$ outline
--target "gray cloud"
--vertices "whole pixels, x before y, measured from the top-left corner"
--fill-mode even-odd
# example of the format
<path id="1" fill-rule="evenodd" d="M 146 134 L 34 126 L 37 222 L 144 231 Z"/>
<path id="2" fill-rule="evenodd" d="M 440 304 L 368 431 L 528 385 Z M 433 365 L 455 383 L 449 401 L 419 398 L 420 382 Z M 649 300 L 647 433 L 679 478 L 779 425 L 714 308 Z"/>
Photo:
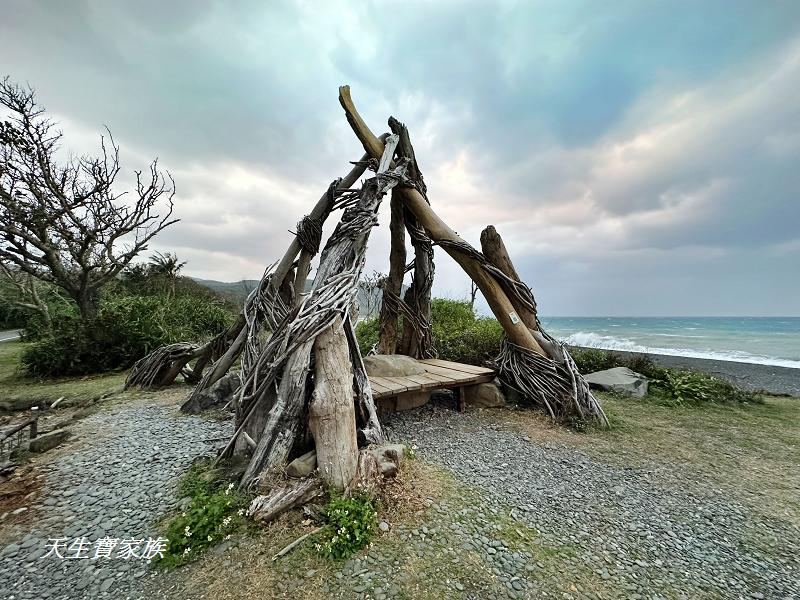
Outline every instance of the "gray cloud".
<path id="1" fill-rule="evenodd" d="M 409 124 L 434 205 L 447 222 L 475 243 L 483 225 L 496 223 L 547 314 L 713 314 L 798 314 L 800 244 L 797 158 L 800 154 L 800 5 L 790 1 L 769 4 L 715 0 L 699 2 L 464 2 L 284 3 L 192 1 L 163 3 L 90 1 L 63 3 L 11 0 L 3 5 L 1 71 L 34 85 L 77 151 L 93 150 L 102 124 L 110 125 L 132 170 L 156 155 L 175 175 L 180 189 L 176 210 L 183 221 L 158 237 L 153 249 L 174 249 L 189 260 L 188 272 L 221 280 L 256 276 L 283 252 L 295 224 L 334 177 L 344 173 L 361 152 L 336 102 L 336 86 L 348 82 L 368 123 L 379 132 L 390 113 Z M 465 294 L 467 278 L 439 251 L 437 293 Z M 384 207 L 368 253 L 369 268 L 386 269 L 388 215 Z"/>

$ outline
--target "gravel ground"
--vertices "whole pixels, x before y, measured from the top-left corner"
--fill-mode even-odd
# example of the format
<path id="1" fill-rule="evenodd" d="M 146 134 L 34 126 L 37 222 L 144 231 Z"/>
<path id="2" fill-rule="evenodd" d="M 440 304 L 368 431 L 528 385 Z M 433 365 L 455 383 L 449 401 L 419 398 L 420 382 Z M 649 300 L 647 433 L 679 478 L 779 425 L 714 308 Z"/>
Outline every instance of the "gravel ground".
<path id="1" fill-rule="evenodd" d="M 502 423 L 502 412 L 470 412 L 462 414 L 431 405 L 392 417 L 390 424 L 393 437 L 415 442 L 422 457 L 452 470 L 461 481 L 476 486 L 481 492 L 462 506 L 433 507 L 434 511 L 457 516 L 448 527 L 463 548 L 476 550 L 486 567 L 496 575 L 502 590 L 471 590 L 470 597 L 534 597 L 596 598 L 587 587 L 568 583 L 574 580 L 595 581 L 605 594 L 625 598 L 800 598 L 800 532 L 789 523 L 764 517 L 707 482 L 684 480 L 679 472 L 638 470 L 606 464 L 565 446 L 535 443 Z M 520 533 L 515 552 L 507 539 L 497 539 L 498 515 L 507 515 L 502 531 Z M 391 564 L 377 580 L 395 576 Z M 433 515 L 428 531 L 442 522 Z M 534 544 L 524 542 L 532 531 Z M 409 537 L 419 541 L 419 529 Z M 564 589 L 552 585 L 559 580 Z M 375 564 L 387 564 L 378 557 Z"/>
<path id="2" fill-rule="evenodd" d="M 152 399 L 147 398 L 126 404 L 110 407 L 79 422 L 74 428 L 74 441 L 43 456 L 40 469 L 45 475 L 43 489 L 29 510 L 28 521 L 34 528 L 16 532 L 15 540 L 0 550 L 0 588 L 3 598 L 13 599 L 42 598 L 138 598 L 137 585 L 148 573 L 147 561 L 134 558 L 126 560 L 117 556 L 122 547 L 115 548 L 111 558 L 93 558 L 97 546 L 87 546 L 89 559 L 60 559 L 55 556 L 45 557 L 50 538 L 67 538 L 68 545 L 84 535 L 91 543 L 100 538 L 158 538 L 153 523 L 176 503 L 173 488 L 177 478 L 195 458 L 208 452 L 213 445 L 202 440 L 224 436 L 231 425 L 193 417 L 179 416 L 173 407 L 152 405 Z M 74 555 L 74 551 L 61 550 L 62 555 Z"/>

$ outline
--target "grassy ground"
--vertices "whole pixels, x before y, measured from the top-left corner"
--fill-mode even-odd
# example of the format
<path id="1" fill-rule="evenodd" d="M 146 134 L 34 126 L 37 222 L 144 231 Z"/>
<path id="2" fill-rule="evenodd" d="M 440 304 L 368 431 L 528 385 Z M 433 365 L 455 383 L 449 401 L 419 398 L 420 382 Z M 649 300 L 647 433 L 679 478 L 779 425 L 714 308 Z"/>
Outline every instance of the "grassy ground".
<path id="1" fill-rule="evenodd" d="M 87 400 L 91 400 L 122 389 L 125 373 L 115 373 L 84 377 L 42 380 L 26 377 L 19 371 L 19 361 L 26 344 L 20 341 L 0 342 L 0 411 L 23 410 L 44 402 L 51 403 L 63 396 L 62 404 L 65 406 Z"/>

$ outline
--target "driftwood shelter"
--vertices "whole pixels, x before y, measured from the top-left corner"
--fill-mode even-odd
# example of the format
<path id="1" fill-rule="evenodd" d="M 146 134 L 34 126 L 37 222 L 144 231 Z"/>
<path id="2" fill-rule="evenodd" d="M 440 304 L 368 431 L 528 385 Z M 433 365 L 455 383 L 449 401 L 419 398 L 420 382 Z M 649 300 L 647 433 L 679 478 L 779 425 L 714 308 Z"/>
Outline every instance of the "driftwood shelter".
<path id="1" fill-rule="evenodd" d="M 267 270 L 258 287 L 251 293 L 235 323 L 204 345 L 182 343 L 161 347 L 135 364 L 125 385 L 151 387 L 170 385 L 179 374 L 196 384 L 189 402 L 219 383 L 238 359 L 242 368 L 231 403 L 235 411 L 235 431 L 219 456 L 244 458 L 247 464 L 240 485 L 251 489 L 266 471 L 285 467 L 290 460 L 314 447 L 321 480 L 342 491 L 377 478 L 397 451 L 386 444 L 375 400 L 438 387 L 462 387 L 496 377 L 557 420 L 575 417 L 605 425 L 607 420 L 564 346 L 541 329 L 533 293 L 520 278 L 498 233 L 489 225 L 482 234 L 480 251 L 459 237 L 433 210 L 406 126 L 392 117 L 387 121 L 391 132 L 377 137 L 357 112 L 347 85 L 339 88 L 339 100 L 348 122 L 366 152 L 345 176 L 332 182 L 308 215 L 298 222 L 296 235 L 281 259 Z M 481 291 L 505 332 L 503 347 L 493 369 L 437 361 L 431 339 L 431 299 L 435 245 L 443 250 L 462 267 Z M 422 363 L 425 373 L 407 378 L 369 378 L 360 354 L 350 313 L 364 264 L 368 237 L 377 223 L 378 207 L 388 193 L 391 206 L 390 269 L 382 287 L 379 354 L 403 354 Z M 267 518 L 318 493 L 317 480 L 305 479 L 260 498 L 250 510 L 259 518 Z M 330 215 L 341 209 L 340 220 L 323 247 L 310 291 L 303 293 L 311 262 L 322 242 L 322 226 Z M 411 284 L 401 298 L 404 276 L 411 272 Z M 406 234 L 415 256 L 407 263 Z M 367 170 L 373 174 L 354 187 Z"/>

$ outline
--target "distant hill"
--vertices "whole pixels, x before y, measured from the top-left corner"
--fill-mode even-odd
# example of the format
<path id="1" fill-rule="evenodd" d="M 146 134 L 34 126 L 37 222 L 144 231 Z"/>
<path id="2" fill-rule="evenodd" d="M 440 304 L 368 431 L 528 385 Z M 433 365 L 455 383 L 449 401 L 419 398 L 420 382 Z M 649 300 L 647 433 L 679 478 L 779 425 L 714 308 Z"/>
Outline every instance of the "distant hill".
<path id="1" fill-rule="evenodd" d="M 209 280 L 197 278 L 192 278 L 197 282 L 212 289 L 221 295 L 242 306 L 249 293 L 258 286 L 259 280 L 250 279 L 233 282 L 222 282 L 214 280 Z M 368 318 L 376 315 L 380 309 L 381 290 L 373 290 L 371 299 L 368 300 L 366 292 L 363 288 L 359 288 L 357 299 L 359 307 L 359 318 Z M 305 291 L 309 291 L 313 282 L 313 279 L 306 279 Z M 403 286 L 404 293 L 408 286 Z"/>

